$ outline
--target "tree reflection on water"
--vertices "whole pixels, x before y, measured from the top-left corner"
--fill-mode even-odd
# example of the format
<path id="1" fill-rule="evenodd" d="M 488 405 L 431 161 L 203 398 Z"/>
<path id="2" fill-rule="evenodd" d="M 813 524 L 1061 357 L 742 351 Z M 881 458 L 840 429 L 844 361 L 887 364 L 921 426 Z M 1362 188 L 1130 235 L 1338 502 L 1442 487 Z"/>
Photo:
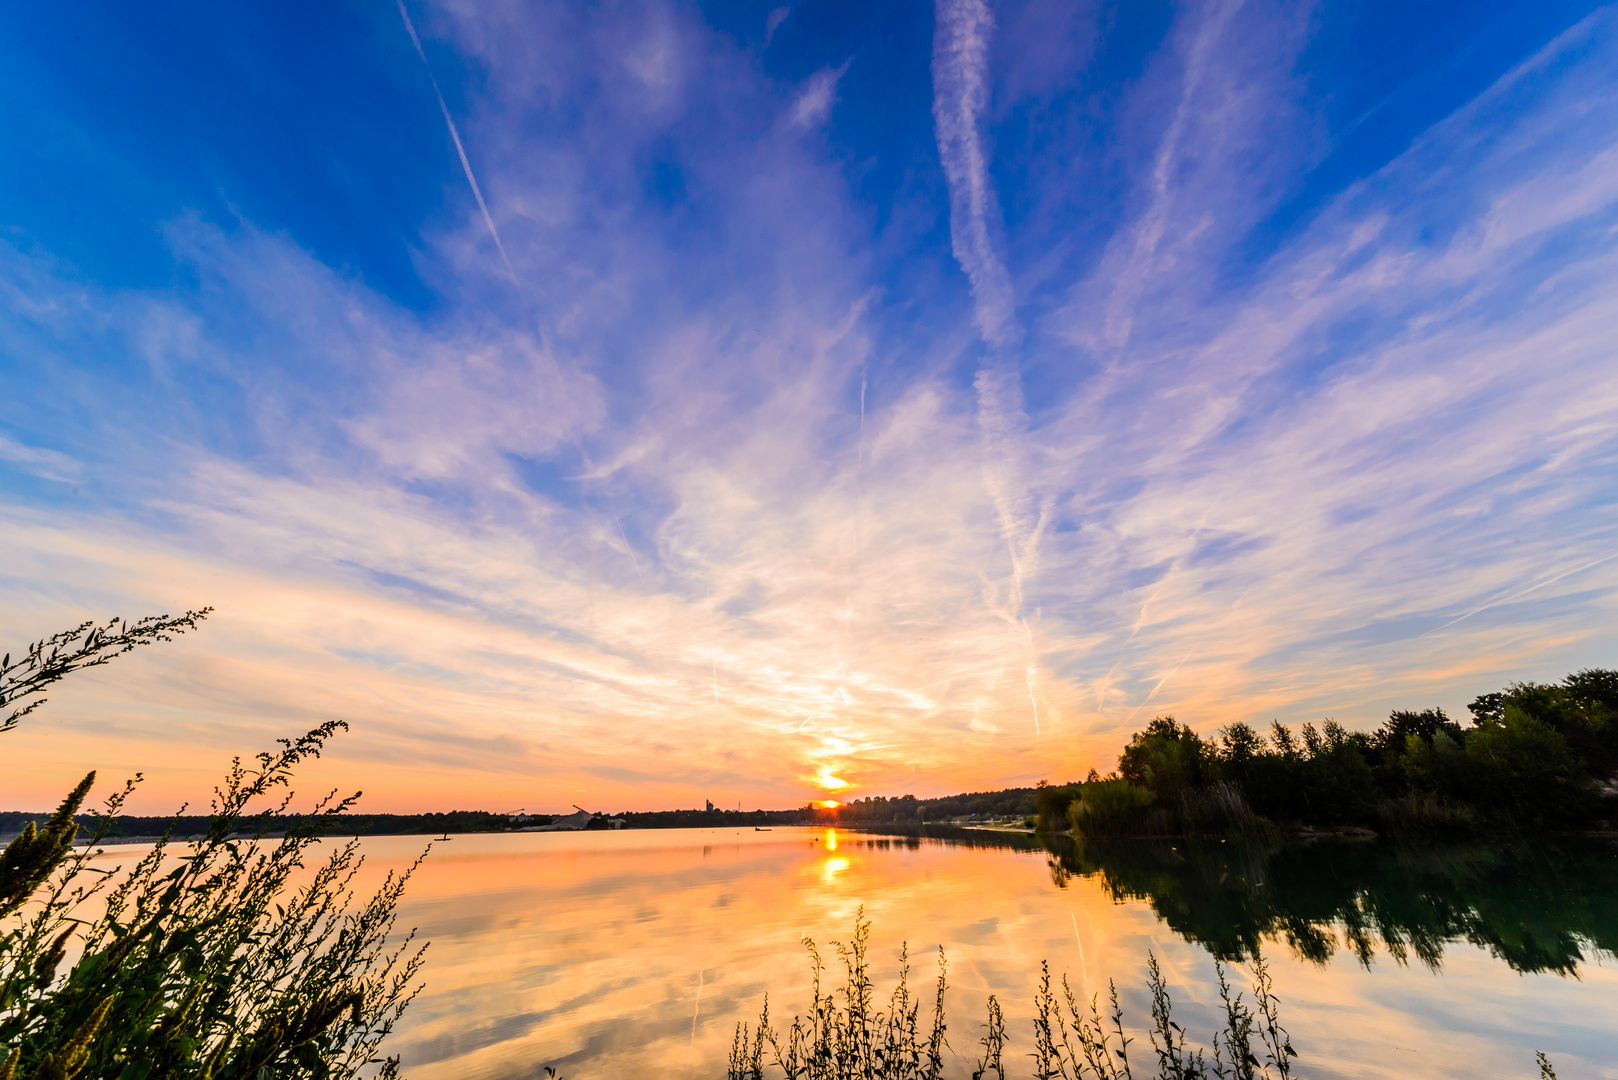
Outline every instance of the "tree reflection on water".
<path id="1" fill-rule="evenodd" d="M 1618 951 L 1618 845 L 1599 839 L 1406 846 L 1368 841 L 1327 840 L 1254 842 L 1130 841 L 1099 842 L 928 826 L 915 840 L 1044 850 L 1055 886 L 1065 888 L 1074 876 L 1096 878 L 1112 898 L 1146 902 L 1172 930 L 1225 962 L 1250 959 L 1263 943 L 1283 941 L 1301 958 L 1323 965 L 1344 947 L 1369 968 L 1379 952 L 1404 965 L 1413 958 L 1438 971 L 1446 944 L 1463 940 L 1486 950 L 1516 971 L 1578 976 L 1578 965 Z"/>

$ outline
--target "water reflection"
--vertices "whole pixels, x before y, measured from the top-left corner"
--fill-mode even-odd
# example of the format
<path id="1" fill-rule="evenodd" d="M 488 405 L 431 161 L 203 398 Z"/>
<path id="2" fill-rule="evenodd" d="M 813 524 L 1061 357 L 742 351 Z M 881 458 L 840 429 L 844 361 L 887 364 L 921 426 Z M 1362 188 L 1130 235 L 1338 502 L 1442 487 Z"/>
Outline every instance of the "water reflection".
<path id="1" fill-rule="evenodd" d="M 1618 852 L 1605 840 L 1431 847 L 1419 850 L 1364 842 L 1319 842 L 1298 844 L 1178 843 L 1089 844 L 1058 838 L 1048 845 L 1052 881 L 1064 888 L 1072 875 L 1097 876 L 1112 897 L 1145 901 L 1178 934 L 1228 961 L 1250 957 L 1263 939 L 1282 939 L 1302 958 L 1323 965 L 1341 945 L 1368 968 L 1379 950 L 1401 964 L 1413 958 L 1437 972 L 1447 943 L 1463 941 L 1482 948 L 1517 971 L 1573 975 L 1591 955 L 1614 956 L 1618 942 Z"/>
<path id="2" fill-rule="evenodd" d="M 1284 1000 L 1285 1019 L 1312 1077 L 1533 1076 L 1533 1049 L 1551 1050 L 1563 1079 L 1613 1074 L 1618 1064 L 1609 1033 L 1618 1005 L 1618 967 L 1599 964 L 1613 944 L 1613 856 L 1606 847 L 1402 855 L 1368 846 L 1253 849 L 1041 846 L 1029 836 L 929 829 L 924 836 L 784 829 L 463 836 L 433 852 L 407 895 L 403 921 L 431 939 L 425 991 L 399 1029 L 393 1047 L 416 1080 L 539 1077 L 547 1064 L 569 1077 L 721 1076 L 735 1022 L 755 1018 L 766 993 L 778 1020 L 807 1006 L 810 973 L 800 941 L 844 939 L 861 904 L 873 922 L 872 953 L 880 988 L 892 986 L 902 942 L 916 958 L 944 945 L 950 962 L 949 1039 L 962 1056 L 948 1074 L 968 1077 L 989 992 L 1004 1002 L 1015 1054 L 1027 1052 L 1033 994 L 1042 959 L 1086 996 L 1116 978 L 1131 1019 L 1146 1021 L 1151 1003 L 1140 994 L 1148 948 L 1161 959 L 1175 996 L 1176 1017 L 1194 1032 L 1213 1029 L 1218 998 L 1210 954 L 1234 960 L 1262 945 Z M 419 839 L 380 837 L 365 841 L 374 874 L 415 857 Z M 1420 963 L 1362 965 L 1366 955 L 1415 957 Z"/>
<path id="3" fill-rule="evenodd" d="M 1283 941 L 1301 958 L 1322 965 L 1344 947 L 1366 968 L 1380 952 L 1402 965 L 1413 958 L 1436 973 L 1441 967 L 1445 944 L 1463 941 L 1484 949 L 1516 971 L 1576 975 L 1581 962 L 1618 955 L 1618 847 L 1604 837 L 1441 845 L 1418 848 L 1351 840 L 1296 842 L 1085 842 L 1067 838 L 932 826 L 903 833 L 905 843 L 932 842 L 1044 852 L 1053 885 L 1066 890 L 1074 878 L 1095 879 L 1114 900 L 1145 902 L 1176 933 L 1224 961 L 1248 960 L 1267 941 Z"/>

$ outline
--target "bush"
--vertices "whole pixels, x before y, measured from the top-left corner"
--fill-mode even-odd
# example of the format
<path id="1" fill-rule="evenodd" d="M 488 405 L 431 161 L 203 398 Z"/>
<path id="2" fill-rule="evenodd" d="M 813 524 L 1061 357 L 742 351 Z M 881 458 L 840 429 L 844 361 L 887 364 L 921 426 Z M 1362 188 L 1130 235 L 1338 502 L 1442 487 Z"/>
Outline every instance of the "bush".
<path id="1" fill-rule="evenodd" d="M 1475 835 L 1481 826 L 1479 816 L 1471 805 L 1453 802 L 1435 794 L 1412 792 L 1398 798 L 1384 801 L 1378 808 L 1378 823 L 1393 835 L 1401 837 L 1433 837 L 1460 838 Z"/>
<path id="2" fill-rule="evenodd" d="M 1226 837 L 1257 834 L 1261 828 L 1261 822 L 1253 813 L 1239 787 L 1230 781 L 1221 781 L 1199 789 L 1182 792 L 1179 799 L 1179 812 L 1183 831 L 1187 836 Z"/>
<path id="3" fill-rule="evenodd" d="M 1059 786 L 1051 785 L 1041 780 L 1035 789 L 1035 814 L 1036 828 L 1047 831 L 1054 831 L 1066 822 L 1070 806 L 1079 798 L 1081 785 L 1072 783 Z"/>
<path id="4" fill-rule="evenodd" d="M 360 903 L 349 887 L 361 861 L 355 842 L 345 843 L 316 865 L 307 884 L 294 888 L 292 876 L 305 869 L 325 825 L 357 799 L 324 799 L 279 840 L 266 839 L 267 824 L 288 808 L 291 771 L 345 725 L 336 720 L 257 758 L 252 769 L 237 760 L 216 792 L 206 837 L 178 851 L 164 838 L 126 871 L 93 874 L 88 860 L 137 781 L 107 798 L 89 845 L 74 850 L 75 815 L 94 784 L 94 772 L 83 780 L 42 827 L 30 824 L 0 859 L 0 1077 L 101 1078 L 346 1078 L 375 1063 L 379 1075 L 394 1076 L 398 1061 L 376 1059 L 375 1051 L 412 997 L 423 949 L 393 935 L 396 907 L 408 875 L 390 875 L 376 894 Z M 208 612 L 202 610 L 180 618 L 81 627 L 36 644 L 20 663 L 0 662 L 0 705 L 13 707 L 1 731 L 44 704 L 39 690 L 68 673 L 193 628 Z M 64 972 L 59 970 L 71 949 L 80 955 Z"/>
<path id="5" fill-rule="evenodd" d="M 1069 807 L 1069 818 L 1075 835 L 1097 839 L 1159 834 L 1169 831 L 1171 824 L 1163 812 L 1151 812 L 1157 797 L 1149 790 L 1122 779 L 1089 780 L 1082 787 L 1081 800 Z"/>

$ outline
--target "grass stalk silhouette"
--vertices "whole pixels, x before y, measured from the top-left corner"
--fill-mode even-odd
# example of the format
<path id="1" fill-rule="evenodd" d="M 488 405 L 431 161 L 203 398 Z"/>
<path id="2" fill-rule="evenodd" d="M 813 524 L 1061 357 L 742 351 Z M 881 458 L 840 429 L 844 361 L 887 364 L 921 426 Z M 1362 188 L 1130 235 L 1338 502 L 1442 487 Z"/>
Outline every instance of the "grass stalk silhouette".
<path id="1" fill-rule="evenodd" d="M 843 975 L 843 987 L 828 992 L 822 982 L 826 966 L 814 941 L 805 939 L 812 970 L 809 1014 L 796 1016 L 784 1030 L 771 1022 L 767 995 L 757 1023 L 736 1025 L 729 1058 L 727 1080 L 939 1080 L 945 1070 L 947 962 L 940 947 L 929 1024 L 921 1024 L 921 1003 L 909 988 L 908 949 L 901 949 L 899 979 L 882 1008 L 869 969 L 869 921 L 859 910 L 851 939 L 835 944 Z M 1173 1018 L 1172 1001 L 1156 955 L 1148 954 L 1148 982 L 1152 1000 L 1151 1040 L 1157 1080 L 1289 1080 L 1295 1051 L 1279 1017 L 1279 1006 L 1265 961 L 1255 957 L 1252 1002 L 1231 989 L 1224 966 L 1215 962 L 1226 1024 L 1205 1047 L 1191 1045 L 1183 1028 Z M 1105 1008 L 1099 994 L 1081 1002 L 1064 975 L 1056 987 L 1044 962 L 1034 1000 L 1032 1070 L 1033 1080 L 1135 1080 L 1128 1048 L 1138 1040 L 1128 1033 L 1116 985 L 1109 981 Z M 998 999 L 991 994 L 972 1080 L 1006 1080 L 1005 1059 L 1012 1044 Z"/>

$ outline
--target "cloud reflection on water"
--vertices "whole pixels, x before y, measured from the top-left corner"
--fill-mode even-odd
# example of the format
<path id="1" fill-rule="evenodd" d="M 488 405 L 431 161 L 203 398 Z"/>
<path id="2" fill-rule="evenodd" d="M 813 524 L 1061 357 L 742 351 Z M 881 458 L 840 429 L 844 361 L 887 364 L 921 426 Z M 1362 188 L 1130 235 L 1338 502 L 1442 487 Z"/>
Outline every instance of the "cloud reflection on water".
<path id="1" fill-rule="evenodd" d="M 1146 949 L 1156 950 L 1168 975 L 1178 1018 L 1193 1034 L 1212 1030 L 1217 999 L 1210 956 L 1165 925 L 1147 903 L 1114 895 L 1098 877 L 1073 876 L 1056 888 L 1045 854 L 844 833 L 833 856 L 822 831 L 779 829 L 528 836 L 463 836 L 428 860 L 409 893 L 403 920 L 433 939 L 425 992 L 394 1044 L 418 1080 L 478 1080 L 532 1075 L 546 1063 L 573 1077 L 629 1077 L 690 1067 L 687 1076 L 720 1076 L 735 1021 L 754 1018 L 767 992 L 777 1020 L 807 1005 L 809 968 L 800 940 L 808 934 L 831 956 L 830 942 L 846 938 L 860 904 L 872 920 L 877 983 L 884 997 L 896 974 L 897 949 L 907 939 L 915 976 L 927 977 L 930 952 L 942 943 L 949 957 L 951 1042 L 959 1053 L 976 1045 L 986 993 L 1000 995 L 1018 1055 L 1029 1048 L 1030 1005 L 1041 959 L 1091 993 L 1116 978 L 1130 1017 L 1150 1015 L 1142 993 Z M 1310 1077 L 1533 1075 L 1533 1047 L 1552 1050 L 1564 1077 L 1618 1066 L 1605 1034 L 1618 1001 L 1618 972 L 1596 963 L 1582 966 L 1578 980 L 1550 974 L 1519 975 L 1483 950 L 1459 942 L 1448 945 L 1440 977 L 1418 964 L 1377 963 L 1368 971 L 1346 950 L 1319 963 L 1302 959 L 1277 940 L 1266 945 L 1288 1026 Z M 416 837 L 367 840 L 377 873 L 418 848 Z"/>

